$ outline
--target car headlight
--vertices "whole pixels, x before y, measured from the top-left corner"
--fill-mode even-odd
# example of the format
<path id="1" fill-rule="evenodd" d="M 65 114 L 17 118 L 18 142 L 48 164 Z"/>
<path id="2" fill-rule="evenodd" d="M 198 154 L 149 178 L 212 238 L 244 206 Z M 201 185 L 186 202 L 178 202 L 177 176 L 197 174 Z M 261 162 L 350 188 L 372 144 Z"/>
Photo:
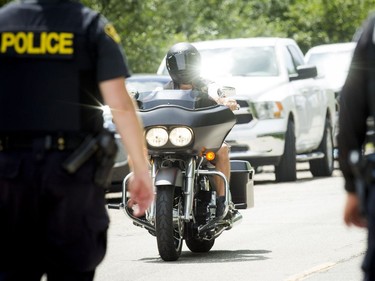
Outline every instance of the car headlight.
<path id="1" fill-rule="evenodd" d="M 257 119 L 271 119 L 282 118 L 283 116 L 283 107 L 281 103 L 282 102 L 275 102 L 271 101 L 273 102 L 264 102 L 254 103 L 255 110 L 256 114 Z"/>
<path id="2" fill-rule="evenodd" d="M 184 127 L 179 127 L 172 129 L 169 135 L 169 139 L 172 144 L 180 147 L 188 145 L 191 142 L 192 138 L 192 133 L 188 128 Z"/>
<path id="3" fill-rule="evenodd" d="M 159 128 L 152 128 L 146 132 L 146 140 L 149 145 L 155 147 L 160 147 L 165 145 L 168 141 L 168 133 L 166 129 L 158 127 Z"/>

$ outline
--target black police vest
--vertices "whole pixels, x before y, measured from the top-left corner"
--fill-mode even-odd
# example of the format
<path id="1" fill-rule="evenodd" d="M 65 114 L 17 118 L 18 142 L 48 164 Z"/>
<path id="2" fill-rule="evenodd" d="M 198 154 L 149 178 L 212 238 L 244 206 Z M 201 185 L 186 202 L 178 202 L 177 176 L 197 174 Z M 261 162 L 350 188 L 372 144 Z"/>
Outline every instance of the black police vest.
<path id="1" fill-rule="evenodd" d="M 99 107 L 101 101 L 96 80 L 95 57 L 95 49 L 90 39 L 90 26 L 98 20 L 98 14 L 84 7 L 80 4 L 67 1 L 56 5 L 19 4 L 11 4 L 0 11 L 0 133 L 9 132 L 97 132 L 103 129 L 102 112 Z"/>

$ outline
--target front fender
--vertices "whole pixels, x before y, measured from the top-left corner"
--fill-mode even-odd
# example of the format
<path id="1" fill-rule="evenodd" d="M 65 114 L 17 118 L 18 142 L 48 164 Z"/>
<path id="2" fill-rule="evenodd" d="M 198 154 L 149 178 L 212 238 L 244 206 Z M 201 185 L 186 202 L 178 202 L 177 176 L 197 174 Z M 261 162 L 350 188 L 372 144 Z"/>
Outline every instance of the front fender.
<path id="1" fill-rule="evenodd" d="M 155 178 L 155 186 L 162 186 L 169 185 L 181 187 L 183 186 L 183 176 L 181 170 L 177 168 L 173 167 L 174 168 L 166 167 L 164 168 L 160 168 L 157 172 Z"/>

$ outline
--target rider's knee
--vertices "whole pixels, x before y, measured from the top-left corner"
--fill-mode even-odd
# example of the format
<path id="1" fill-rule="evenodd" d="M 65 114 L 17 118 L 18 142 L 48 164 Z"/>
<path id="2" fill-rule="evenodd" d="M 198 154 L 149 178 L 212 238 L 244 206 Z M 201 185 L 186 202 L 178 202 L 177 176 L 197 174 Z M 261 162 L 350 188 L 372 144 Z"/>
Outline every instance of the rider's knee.
<path id="1" fill-rule="evenodd" d="M 226 146 L 225 142 L 217 152 L 218 159 L 216 160 L 222 161 L 220 160 L 225 161 L 223 160 L 228 161 L 229 161 L 229 148 L 227 144 Z"/>

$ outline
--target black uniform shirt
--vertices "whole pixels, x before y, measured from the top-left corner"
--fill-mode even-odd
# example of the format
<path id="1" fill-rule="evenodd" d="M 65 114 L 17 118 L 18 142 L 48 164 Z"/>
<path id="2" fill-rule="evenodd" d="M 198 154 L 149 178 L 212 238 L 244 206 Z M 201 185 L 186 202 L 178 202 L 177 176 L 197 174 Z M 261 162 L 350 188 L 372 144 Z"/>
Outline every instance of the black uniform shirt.
<path id="1" fill-rule="evenodd" d="M 370 85 L 375 83 L 375 75 L 373 74 L 375 69 L 375 41 L 374 31 L 375 17 L 371 16 L 364 25 L 356 48 L 354 52 L 348 76 L 340 96 L 339 128 L 338 143 L 340 168 L 345 179 L 345 189 L 349 192 L 355 192 L 354 177 L 347 159 L 351 150 L 361 150 L 365 141 L 367 128 L 366 121 L 371 111 L 371 104 L 375 107 L 375 87 Z"/>
<path id="2" fill-rule="evenodd" d="M 0 133 L 27 131 L 34 132 L 66 131 L 79 132 L 83 131 L 92 132 L 100 131 L 103 127 L 102 112 L 99 108 L 102 99 L 98 87 L 98 82 L 120 77 L 126 77 L 130 76 L 122 49 L 119 44 L 120 38 L 111 24 L 101 15 L 77 2 L 65 0 L 35 1 L 12 2 L 0 9 Z"/>

